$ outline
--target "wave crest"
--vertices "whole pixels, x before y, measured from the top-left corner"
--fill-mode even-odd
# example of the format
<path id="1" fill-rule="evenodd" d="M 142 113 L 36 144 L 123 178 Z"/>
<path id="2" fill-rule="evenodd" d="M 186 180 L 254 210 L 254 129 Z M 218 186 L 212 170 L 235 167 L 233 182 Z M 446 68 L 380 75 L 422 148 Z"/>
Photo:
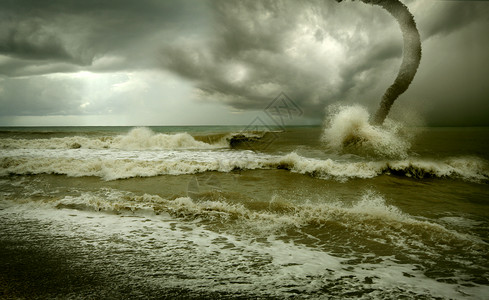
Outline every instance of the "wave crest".
<path id="1" fill-rule="evenodd" d="M 0 148 L 5 149 L 76 149 L 80 148 L 91 149 L 107 149 L 130 150 L 151 150 L 174 149 L 210 149 L 228 146 L 222 143 L 208 143 L 196 140 L 194 137 L 187 133 L 178 133 L 172 134 L 156 133 L 146 127 L 139 127 L 133 129 L 124 135 L 90 138 L 82 136 L 74 136 L 58 138 L 40 139 L 18 139 L 8 138 L 0 141 Z"/>
<path id="2" fill-rule="evenodd" d="M 267 144 L 270 138 L 269 135 L 277 134 L 279 131 L 274 132 L 266 131 L 249 131 L 217 133 L 193 136 L 185 132 L 168 134 L 162 133 L 157 133 L 146 127 L 138 127 L 129 131 L 127 134 L 115 136 L 89 137 L 81 136 L 54 137 L 48 138 L 29 139 L 9 138 L 0 139 L 0 149 L 106 149 L 129 150 L 158 150 L 181 149 L 205 149 L 234 148 L 245 149 L 250 147 L 261 148 L 255 144 L 263 143 Z"/>
<path id="3" fill-rule="evenodd" d="M 324 226 L 334 234 L 334 228 L 361 233 L 372 239 L 378 239 L 384 236 L 390 236 L 400 240 L 397 244 L 417 246 L 407 241 L 405 234 L 397 234 L 398 230 L 410 232 L 407 236 L 430 235 L 432 240 L 449 245 L 455 240 L 458 242 L 465 241 L 468 237 L 446 228 L 440 224 L 420 220 L 401 211 L 398 207 L 387 204 L 383 196 L 371 191 L 367 191 L 358 199 L 349 204 L 340 201 L 312 203 L 293 204 L 287 199 L 278 199 L 274 196 L 270 201 L 268 206 L 261 209 L 255 209 L 239 203 L 231 203 L 222 195 L 215 199 L 197 201 L 187 197 L 180 197 L 173 199 L 167 199 L 151 194 L 137 195 L 127 192 L 109 189 L 105 189 L 98 192 L 87 192 L 77 196 L 67 196 L 52 203 L 56 208 L 97 211 L 120 214 L 163 214 L 181 218 L 221 224 L 226 223 L 226 228 L 269 235 L 283 232 L 292 229 L 312 229 Z M 275 208 L 275 202 L 285 202 L 288 209 Z"/>
<path id="4" fill-rule="evenodd" d="M 186 133 L 167 134 L 159 133 L 154 133 L 151 129 L 144 127 L 140 127 L 131 130 L 127 135 L 116 137 L 111 143 L 110 147 L 115 149 L 130 150 L 147 150 L 170 149 L 193 148 L 214 148 L 213 146 L 204 142 L 195 140 L 190 134 Z"/>
<path id="5" fill-rule="evenodd" d="M 63 174 L 74 177 L 95 176 L 108 180 L 112 180 L 135 177 L 148 177 L 162 175 L 171 175 L 192 174 L 210 171 L 228 172 L 238 169 L 244 170 L 263 169 L 282 169 L 323 179 L 347 180 L 353 178 L 373 178 L 384 174 L 420 178 L 449 178 L 460 179 L 478 182 L 486 182 L 489 178 L 489 174 L 487 162 L 475 157 L 458 157 L 441 160 L 430 160 L 414 159 L 371 161 L 344 162 L 327 159 L 323 160 L 303 157 L 293 152 L 283 156 L 261 155 L 250 153 L 245 151 L 240 153 L 220 152 L 220 156 L 203 158 L 204 152 L 189 151 L 185 153 L 169 153 L 167 157 L 157 152 L 147 152 L 145 159 L 131 158 L 126 156 L 118 158 L 114 157 L 108 158 L 95 156 L 82 152 L 76 157 L 49 157 L 46 150 L 41 156 L 31 154 L 7 156 L 0 159 L 0 176 L 5 176 L 11 174 Z"/>

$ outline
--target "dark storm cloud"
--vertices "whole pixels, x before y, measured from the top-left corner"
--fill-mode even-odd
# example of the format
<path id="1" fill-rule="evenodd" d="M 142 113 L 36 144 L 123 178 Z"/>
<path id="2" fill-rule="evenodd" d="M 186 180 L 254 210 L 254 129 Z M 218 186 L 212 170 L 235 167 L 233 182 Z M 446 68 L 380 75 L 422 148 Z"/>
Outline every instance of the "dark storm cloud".
<path id="1" fill-rule="evenodd" d="M 161 46 L 171 41 L 175 35 L 187 34 L 201 31 L 205 26 L 201 24 L 207 18 L 202 4 L 194 1 L 164 1 L 150 0 L 134 1 L 130 0 L 104 1 L 89 0 L 85 1 L 61 0 L 40 1 L 34 0 L 0 0 L 0 95 L 1 115 L 50 115 L 83 114 L 87 111 L 80 108 L 86 93 L 83 80 L 49 75 L 59 73 L 69 74 L 81 71 L 102 72 L 122 72 L 157 68 L 157 54 Z"/>
<path id="2" fill-rule="evenodd" d="M 0 53 L 3 54 L 26 59 L 49 60 L 49 59 L 62 60 L 72 60 L 71 56 L 59 38 L 44 27 L 39 20 L 29 20 L 20 24 L 16 21 L 11 20 L 10 22 L 4 20 L 2 25 L 0 37 Z"/>
<path id="3" fill-rule="evenodd" d="M 13 59 L 24 59 L 26 64 L 30 61 L 37 65 L 44 65 L 64 62 L 76 66 L 89 67 L 98 58 L 105 56 L 121 56 L 125 60 L 117 66 L 112 66 L 112 69 L 136 68 L 147 67 L 147 51 L 153 50 L 176 31 L 183 31 L 193 25 L 200 17 L 188 1 L 123 1 L 65 1 L 61 0 L 43 1 L 16 0 L 16 1 L 0 1 L 0 54 Z M 0 65 L 2 75 L 31 75 L 28 73 L 22 73 L 15 65 L 7 64 Z"/>
<path id="4" fill-rule="evenodd" d="M 444 3 L 430 3 L 425 9 L 423 18 L 418 19 L 419 26 L 422 31 L 422 36 L 426 39 L 436 35 L 446 35 L 459 30 L 471 24 L 471 23 L 481 20 L 477 17 L 482 16 L 481 11 L 487 11 L 488 3 L 479 3 L 472 1 L 469 3 L 462 1 L 444 1 Z"/>
<path id="5" fill-rule="evenodd" d="M 314 0 L 310 1 L 277 0 L 255 1 L 224 0 L 184 1 L 133 0 L 105 1 L 89 0 L 85 1 L 55 0 L 50 1 L 0 0 L 0 100 L 3 115 L 81 113 L 83 90 L 76 80 L 60 80 L 44 76 L 60 72 L 68 74 L 80 71 L 101 72 L 120 72 L 158 68 L 179 75 L 183 81 L 191 81 L 196 88 L 200 99 L 222 103 L 238 109 L 262 109 L 282 91 L 302 108 L 305 116 L 321 119 L 326 105 L 336 102 L 363 104 L 374 110 L 387 87 L 394 81 L 402 59 L 403 38 L 397 22 L 383 9 L 357 1 Z M 488 44 L 487 29 L 488 2 L 446 1 L 406 1 L 405 2 L 413 13 L 419 29 L 425 53 L 414 82 L 395 104 L 405 102 L 416 103 L 429 98 L 430 107 L 447 107 L 447 110 L 427 110 L 428 104 L 419 106 L 433 118 L 440 120 L 457 110 L 454 86 L 461 95 L 466 88 L 456 78 L 470 78 L 470 101 L 476 107 L 487 100 L 487 72 L 482 71 L 488 60 L 483 47 Z M 474 53 L 480 61 L 464 64 L 462 56 Z M 458 43 L 463 35 L 472 42 L 474 50 Z M 28 103 L 43 93 L 46 97 L 29 108 Z M 465 120 L 470 119 L 470 112 L 466 112 Z M 435 86 L 439 92 L 435 94 L 431 86 Z M 64 85 L 57 93 L 55 87 Z M 22 80 L 14 83 L 14 78 Z"/>
<path id="6" fill-rule="evenodd" d="M 354 3 L 339 4 L 334 1 L 313 1 L 309 2 L 283 1 L 213 1 L 214 15 L 214 36 L 200 41 L 181 39 L 164 50 L 162 60 L 164 66 L 185 77 L 194 80 L 205 98 L 223 102 L 238 108 L 247 109 L 261 109 L 281 91 L 286 93 L 303 107 L 308 115 L 321 115 L 327 102 L 345 100 L 353 87 L 360 87 L 359 82 L 368 82 L 372 91 L 379 85 L 371 81 L 370 71 L 385 60 L 400 57 L 402 50 L 401 39 L 391 31 L 382 37 L 370 33 L 387 25 L 395 24 L 387 15 L 362 4 Z"/>
<path id="7" fill-rule="evenodd" d="M 489 1 L 433 1 L 424 6 L 419 5 L 417 12 L 417 22 L 423 42 L 423 58 L 413 87 L 409 90 L 411 103 L 421 111 L 428 124 L 448 126 L 489 126 L 489 103 L 488 99 L 489 91 L 489 51 L 489 37 L 487 33 L 489 28 Z"/>
<path id="8" fill-rule="evenodd" d="M 214 35 L 210 38 L 197 41 L 183 39 L 165 49 L 162 60 L 164 67 L 193 80 L 204 98 L 229 104 L 234 107 L 245 109 L 262 109 L 282 90 L 303 108 L 306 116 L 321 117 L 327 104 L 339 101 L 346 103 L 355 102 L 374 107 L 387 87 L 392 83 L 401 62 L 402 52 L 401 30 L 393 18 L 380 8 L 358 2 L 345 1 L 339 4 L 334 1 L 319 1 L 299 2 L 285 1 L 213 1 L 214 17 Z M 442 38 L 476 24 L 481 24 L 487 17 L 487 3 L 428 3 L 421 1 L 406 1 L 416 9 L 415 17 L 423 39 Z M 478 87 L 475 97 L 478 103 L 487 98 L 482 89 L 487 79 L 482 77 L 474 80 L 471 85 Z M 443 99 L 449 98 L 456 103 L 447 86 L 445 91 L 440 92 L 429 105 L 447 106 Z M 447 51 L 455 53 L 462 47 L 456 46 L 449 49 L 439 49 L 434 45 L 428 45 L 435 48 L 425 59 L 431 59 L 430 55 L 447 56 Z M 415 84 L 410 88 L 429 90 L 430 83 L 440 78 L 428 78 L 424 83 L 415 79 Z M 401 101 L 418 93 L 408 91 L 407 95 L 401 96 Z M 441 108 L 435 119 L 443 118 L 445 111 Z M 458 118 L 465 118 L 470 124 L 470 116 L 466 115 Z M 453 73 L 444 75 L 449 77 L 462 75 Z M 323 52 L 313 52 L 323 47 Z M 476 40 L 488 37 L 476 36 Z M 335 51 L 335 42 L 337 47 L 340 54 Z M 463 55 L 459 59 L 463 66 Z M 445 63 L 453 65 L 453 60 Z"/>
<path id="9" fill-rule="evenodd" d="M 479 19 L 449 35 L 443 34 L 427 40 L 424 49 L 423 60 L 416 78 L 416 88 L 411 91 L 410 103 L 418 106 L 423 115 L 430 124 L 449 126 L 485 126 L 489 125 L 489 79 L 489 59 L 488 55 L 489 43 L 487 32 L 489 25 L 489 18 Z M 478 13 L 489 16 L 489 4 Z"/>

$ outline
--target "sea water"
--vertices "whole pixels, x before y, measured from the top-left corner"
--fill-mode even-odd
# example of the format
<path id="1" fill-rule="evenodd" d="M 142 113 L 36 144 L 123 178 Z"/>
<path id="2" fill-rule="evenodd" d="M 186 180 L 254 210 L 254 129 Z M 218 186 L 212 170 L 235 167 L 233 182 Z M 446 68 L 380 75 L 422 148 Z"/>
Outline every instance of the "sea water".
<path id="1" fill-rule="evenodd" d="M 489 128 L 412 128 L 393 122 L 381 127 L 370 126 L 363 109 L 352 107 L 343 115 L 341 110 L 324 126 L 289 127 L 249 131 L 239 126 L 163 127 L 86 127 L 0 128 L 0 296 L 36 298 L 227 298 L 396 299 L 487 299 L 489 295 L 489 166 Z"/>

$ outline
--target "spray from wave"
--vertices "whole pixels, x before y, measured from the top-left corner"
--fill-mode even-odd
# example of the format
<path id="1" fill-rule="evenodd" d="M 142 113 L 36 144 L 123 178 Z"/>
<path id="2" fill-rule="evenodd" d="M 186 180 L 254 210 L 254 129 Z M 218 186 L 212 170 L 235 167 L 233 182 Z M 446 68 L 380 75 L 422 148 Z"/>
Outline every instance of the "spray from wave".
<path id="1" fill-rule="evenodd" d="M 408 151 L 411 146 L 410 140 L 411 136 L 401 123 L 388 119 L 383 126 L 374 126 L 369 123 L 369 112 L 363 107 L 358 105 L 354 106 L 343 106 L 333 105 L 328 108 L 329 112 L 327 118 L 326 127 L 321 138 L 323 142 L 329 150 L 336 152 L 347 152 L 362 155 L 368 155 L 388 157 L 404 158 L 408 156 Z"/>
<path id="2" fill-rule="evenodd" d="M 399 24 L 403 37 L 404 44 L 403 49 L 403 60 L 396 78 L 393 83 L 386 91 L 383 96 L 379 107 L 373 118 L 373 124 L 379 125 L 383 124 L 394 102 L 401 94 L 405 92 L 411 83 L 417 71 L 421 58 L 421 45 L 420 36 L 413 16 L 404 4 L 397 0 L 360 0 L 368 4 L 378 5 L 389 12 L 396 20 Z M 336 0 L 340 2 L 343 0 Z"/>

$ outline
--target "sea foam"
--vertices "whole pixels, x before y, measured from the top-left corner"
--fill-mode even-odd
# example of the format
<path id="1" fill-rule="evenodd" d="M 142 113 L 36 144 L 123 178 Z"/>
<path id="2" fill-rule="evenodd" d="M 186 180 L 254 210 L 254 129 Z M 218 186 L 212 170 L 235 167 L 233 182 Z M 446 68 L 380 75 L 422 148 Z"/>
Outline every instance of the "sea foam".
<path id="1" fill-rule="evenodd" d="M 83 245 L 88 244 L 95 257 L 110 257 L 102 249 L 116 250 L 117 256 L 128 254 L 119 262 L 143 268 L 143 274 L 160 271 L 171 261 L 170 271 L 177 270 L 184 280 L 178 281 L 179 285 L 195 286 L 195 278 L 199 278 L 199 286 L 207 290 L 247 292 L 256 290 L 273 291 L 276 297 L 290 297 L 296 295 L 289 287 L 300 288 L 299 295 L 315 296 L 332 293 L 338 299 L 364 291 L 366 295 L 376 298 L 395 298 L 416 296 L 458 298 L 462 295 L 474 295 L 470 299 L 478 299 L 477 295 L 487 294 L 487 285 L 465 285 L 448 283 L 429 276 L 420 266 L 430 265 L 434 256 L 444 250 L 452 253 L 475 251 L 479 255 L 485 251 L 485 243 L 428 220 L 423 220 L 402 211 L 378 193 L 367 191 L 349 203 L 327 200 L 312 204 L 283 199 L 289 206 L 288 210 L 252 209 L 224 197 L 220 199 L 199 201 L 186 197 L 167 199 L 153 194 L 137 194 L 115 189 L 106 188 L 96 191 L 88 191 L 36 201 L 31 199 L 1 210 L 0 215 L 25 232 L 25 223 L 11 218 L 21 216 L 23 220 L 38 220 L 40 225 L 35 230 L 51 231 L 59 244 L 61 235 L 66 235 L 69 241 L 82 238 Z M 148 280 L 152 283 L 168 283 L 160 277 L 142 276 L 137 280 Z M 331 252 L 330 244 L 344 245 L 346 252 Z M 379 245 L 359 253 L 357 245 Z M 397 255 L 410 254 L 410 262 L 401 261 Z M 133 257 L 147 259 L 148 264 L 136 264 Z M 316 241 L 313 245 L 303 245 L 303 239 L 311 238 Z M 144 255 L 135 255 L 130 249 L 137 249 Z M 335 234 L 341 235 L 341 239 L 333 240 Z M 381 251 L 379 256 L 369 251 Z M 359 242 L 360 238 L 370 242 Z M 209 275 L 209 270 L 216 272 Z"/>
<path id="2" fill-rule="evenodd" d="M 104 200 L 97 197 L 131 200 L 131 195 L 121 194 L 117 191 L 105 190 L 102 194 L 83 194 L 78 197 L 67 197 L 58 202 L 58 208 L 26 209 L 24 204 L 0 212 L 2 216 L 21 228 L 25 232 L 25 219 L 43 226 L 37 226 L 31 234 L 52 233 L 56 240 L 55 247 L 67 240 L 71 242 L 83 241 L 83 245 L 89 245 L 90 254 L 105 265 L 109 265 L 113 258 L 110 254 L 117 253 L 118 267 L 126 271 L 122 273 L 136 276 L 126 278 L 118 275 L 118 280 L 138 280 L 138 284 L 169 288 L 181 287 L 198 289 L 202 294 L 206 291 L 270 298 L 288 298 L 300 295 L 315 298 L 326 293 L 334 299 L 341 299 L 348 295 L 367 295 L 374 298 L 397 298 L 418 296 L 426 298 L 435 297 L 457 298 L 466 293 L 483 295 L 488 287 L 466 287 L 440 282 L 426 276 L 413 264 L 400 263 L 395 257 L 381 256 L 374 264 L 350 251 L 345 258 L 318 248 L 303 246 L 300 242 L 284 241 L 273 235 L 267 235 L 265 241 L 244 238 L 240 234 L 227 231 L 216 232 L 196 222 L 178 222 L 165 215 L 152 215 L 142 211 L 145 207 L 140 205 L 125 209 L 124 204 L 115 211 L 127 215 L 123 218 L 112 213 L 107 214 L 97 210 L 108 210 L 110 206 L 95 204 Z M 145 195 L 133 199 L 135 203 L 141 203 L 172 206 L 171 202 L 185 210 L 186 205 L 200 205 L 184 198 L 168 201 L 155 196 Z M 177 269 L 178 280 L 146 275 Z M 83 202 L 88 202 L 98 212 L 78 210 Z M 23 223 L 10 218 L 22 215 Z M 348 263 L 351 258 L 359 259 L 355 264 Z M 204 208 L 199 218 L 209 213 Z M 255 224 L 256 219 L 249 219 L 249 225 Z M 141 255 L 133 255 L 136 248 Z M 478 297 L 467 297 L 474 300 Z M 114 275 L 112 270 L 108 275 Z"/>

